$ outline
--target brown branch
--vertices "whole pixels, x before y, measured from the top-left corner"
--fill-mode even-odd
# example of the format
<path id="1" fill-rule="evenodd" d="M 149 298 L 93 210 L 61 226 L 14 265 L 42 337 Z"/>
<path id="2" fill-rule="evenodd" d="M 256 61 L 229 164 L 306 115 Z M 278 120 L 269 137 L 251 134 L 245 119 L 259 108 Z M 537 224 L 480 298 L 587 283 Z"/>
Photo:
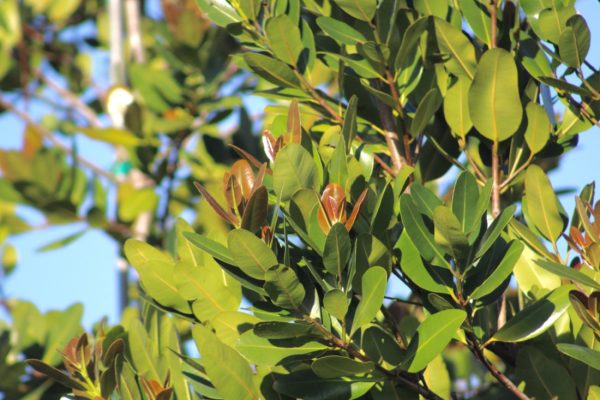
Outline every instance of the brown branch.
<path id="1" fill-rule="evenodd" d="M 57 148 L 61 150 L 64 154 L 72 155 L 73 153 L 72 149 L 59 140 L 50 132 L 43 128 L 38 124 L 26 113 L 18 109 L 1 95 L 0 96 L 0 106 L 4 108 L 15 115 L 35 130 L 53 144 Z M 101 168 L 90 161 L 78 155 L 77 154 L 76 159 L 78 163 L 94 172 L 96 174 L 104 177 L 108 179 L 113 183 L 117 183 L 117 178 L 111 173 Z"/>
<path id="2" fill-rule="evenodd" d="M 501 210 L 500 199 L 500 192 L 501 184 L 500 177 L 499 152 L 499 142 L 495 140 L 492 146 L 492 167 L 491 165 L 492 173 L 492 214 L 495 219 L 499 215 Z"/>
<path id="3" fill-rule="evenodd" d="M 491 27 L 490 32 L 491 48 L 495 48 L 497 45 L 497 0 L 491 0 L 490 3 L 490 9 Z"/>
<path id="4" fill-rule="evenodd" d="M 400 155 L 395 140 L 397 136 L 396 131 L 396 125 L 391 110 L 387 107 L 379 100 L 375 99 L 376 106 L 383 126 L 384 135 L 387 146 L 390 152 L 390 156 L 396 173 L 401 169 L 403 165 L 406 165 L 406 161 L 403 156 Z"/>
<path id="5" fill-rule="evenodd" d="M 507 377 L 492 363 L 486 358 L 476 338 L 472 333 L 465 331 L 469 343 L 469 347 L 472 352 L 496 379 L 499 382 L 516 397 L 521 400 L 531 400 L 528 396 L 518 389 L 514 383 Z"/>

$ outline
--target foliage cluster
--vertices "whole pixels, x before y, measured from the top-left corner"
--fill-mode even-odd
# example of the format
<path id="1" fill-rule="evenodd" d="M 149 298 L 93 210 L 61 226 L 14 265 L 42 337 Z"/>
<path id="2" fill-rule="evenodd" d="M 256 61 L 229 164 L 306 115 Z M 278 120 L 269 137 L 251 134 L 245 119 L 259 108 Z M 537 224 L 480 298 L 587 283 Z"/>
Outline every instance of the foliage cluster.
<path id="1" fill-rule="evenodd" d="M 0 105 L 27 122 L 22 150 L 0 152 L 3 238 L 35 228 L 19 216 L 17 204 L 41 210 L 49 224 L 83 222 L 85 230 L 43 247 L 43 251 L 69 244 L 90 229 L 102 229 L 122 245 L 124 254 L 139 280 L 123 275 L 123 316 L 119 326 L 95 326 L 93 337 L 80 332 L 81 306 L 43 315 L 27 302 L 5 301 L 13 322 L 0 330 L 0 388 L 6 398 L 50 399 L 63 392 L 90 399 L 427 398 L 593 399 L 600 396 L 600 203 L 594 203 L 594 183 L 584 186 L 571 213 L 565 212 L 546 174 L 577 142 L 578 135 L 597 123 L 600 112 L 600 73 L 585 60 L 590 47 L 590 30 L 572 0 L 523 1 L 441 0 L 214 0 L 162 1 L 162 19 L 150 18 L 140 2 L 128 1 L 127 82 L 117 82 L 105 96 L 93 89 L 89 52 L 115 51 L 109 35 L 110 10 L 93 1 L 43 2 L 8 0 L 0 4 L 0 50 L 15 57 L 0 58 L 0 86 L 16 97 L 1 96 Z M 114 145 L 119 158 L 111 172 L 101 169 L 77 153 L 76 139 L 81 136 Z M 50 102 L 58 118 L 46 115 L 38 123 L 18 106 L 17 97 Z M 254 118 L 243 100 L 253 94 L 268 99 L 264 114 Z M 5 271 L 14 267 L 14 249 L 5 245 Z M 132 96 L 120 113 L 114 102 Z M 109 128 L 101 118 L 107 114 L 113 119 Z M 63 85 L 52 78 L 60 73 Z"/>

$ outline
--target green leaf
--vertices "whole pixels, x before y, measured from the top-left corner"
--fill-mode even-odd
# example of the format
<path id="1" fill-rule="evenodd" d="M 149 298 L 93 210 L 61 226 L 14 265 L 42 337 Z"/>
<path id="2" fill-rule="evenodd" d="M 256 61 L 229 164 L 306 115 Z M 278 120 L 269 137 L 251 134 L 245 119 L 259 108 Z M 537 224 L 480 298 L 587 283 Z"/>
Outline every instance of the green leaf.
<path id="1" fill-rule="evenodd" d="M 441 104 L 442 99 L 437 89 L 434 88 L 428 91 L 419 103 L 410 127 L 410 132 L 415 138 L 418 134 L 422 133 L 429 122 Z"/>
<path id="2" fill-rule="evenodd" d="M 228 248 L 227 248 L 221 244 L 206 237 L 195 233 L 189 232 L 184 232 L 183 234 L 186 240 L 194 246 L 206 252 L 216 259 L 223 262 L 231 265 L 235 264 L 234 258 Z"/>
<path id="3" fill-rule="evenodd" d="M 515 265 L 524 249 L 524 246 L 521 242 L 514 240 L 506 252 L 501 262 L 497 266 L 493 267 L 493 272 L 485 274 L 486 278 L 481 284 L 477 286 L 475 290 L 470 294 L 469 298 L 476 300 L 481 298 L 491 293 L 503 283 L 511 274 Z M 480 265 L 478 267 L 485 267 Z"/>
<path id="4" fill-rule="evenodd" d="M 327 272 L 341 279 L 347 263 L 350 259 L 351 249 L 352 246 L 348 232 L 343 224 L 337 223 L 332 226 L 326 238 L 324 251 L 323 254 L 323 264 Z"/>
<path id="5" fill-rule="evenodd" d="M 353 17 L 360 20 L 365 21 L 371 21 L 375 14 L 377 7 L 377 0 L 335 0 L 335 3 L 344 11 Z"/>
<path id="6" fill-rule="evenodd" d="M 349 306 L 347 296 L 342 290 L 334 289 L 327 292 L 324 296 L 323 301 L 323 305 L 326 310 L 332 315 L 339 320 L 343 320 L 347 313 Z"/>
<path id="7" fill-rule="evenodd" d="M 127 147 L 137 146 L 141 144 L 141 139 L 128 130 L 115 128 L 77 128 L 77 130 L 92 139 L 101 141 L 115 145 L 119 145 Z"/>
<path id="8" fill-rule="evenodd" d="M 81 321 L 83 313 L 83 305 L 77 302 L 62 312 L 58 311 L 51 311 L 46 314 L 46 323 L 48 331 L 45 343 L 42 343 L 44 350 L 44 354 L 41 361 L 53 366 L 59 364 L 62 359 L 61 353 L 67 344 L 74 336 L 78 335 L 82 332 Z"/>
<path id="9" fill-rule="evenodd" d="M 458 177 L 454 186 L 452 197 L 451 206 L 453 214 L 457 217 L 461 225 L 463 232 L 470 233 L 475 226 L 481 219 L 481 215 L 472 211 L 477 209 L 477 204 L 479 200 L 479 191 L 476 179 L 470 172 L 464 171 Z"/>
<path id="10" fill-rule="evenodd" d="M 268 81 L 278 86 L 290 88 L 298 88 L 301 86 L 298 78 L 290 67 L 283 62 L 269 56 L 257 53 L 245 53 L 243 57 L 248 66 L 257 74 Z"/>
<path id="11" fill-rule="evenodd" d="M 403 225 L 405 230 L 413 243 L 419 251 L 422 257 L 429 262 L 434 262 L 438 265 L 447 267 L 450 269 L 448 264 L 444 257 L 443 251 L 438 248 L 433 236 L 426 227 L 420 214 L 417 212 L 409 195 L 403 194 L 400 199 L 400 211 Z"/>
<path id="12" fill-rule="evenodd" d="M 523 111 L 519 95 L 517 70 L 515 62 L 510 53 L 500 48 L 493 48 L 485 52 L 479 62 L 475 76 L 469 92 L 469 110 L 472 121 L 476 129 L 485 137 L 496 142 L 500 142 L 509 138 L 516 132 L 521 122 Z"/>
<path id="13" fill-rule="evenodd" d="M 454 215 L 449 207 L 441 205 L 435 208 L 433 216 L 433 220 L 435 228 L 434 235 L 434 239 L 437 245 L 443 248 L 456 259 L 461 259 L 465 258 L 469 250 L 469 245 L 467 237 L 463 232 L 461 224 L 457 217 Z"/>
<path id="14" fill-rule="evenodd" d="M 546 260 L 537 260 L 536 263 L 544 269 L 562 277 L 581 284 L 587 286 L 596 290 L 600 290 L 600 284 L 590 277 L 579 271 L 573 268 L 558 264 L 554 262 Z"/>
<path id="15" fill-rule="evenodd" d="M 66 374 L 60 370 L 49 365 L 39 360 L 33 359 L 27 359 L 26 362 L 27 364 L 38 372 L 45 375 L 50 378 L 63 385 L 71 389 L 82 390 L 86 390 L 82 383 Z"/>
<path id="16" fill-rule="evenodd" d="M 422 14 L 427 15 L 432 15 L 440 18 L 445 19 L 448 13 L 448 2 L 445 0 L 414 0 L 414 8 Z"/>
<path id="17" fill-rule="evenodd" d="M 358 43 L 363 43 L 367 41 L 363 34 L 358 31 L 349 25 L 339 20 L 329 17 L 323 17 L 317 17 L 317 24 L 323 31 L 327 35 L 331 37 L 338 42 L 345 45 L 350 45 L 354 46 Z"/>
<path id="18" fill-rule="evenodd" d="M 192 334 L 195 342 L 201 355 L 201 362 L 211 382 L 215 387 L 220 395 L 226 399 L 249 399 L 254 400 L 260 398 L 259 393 L 253 382 L 253 373 L 247 361 L 236 351 L 230 347 L 220 342 L 215 335 L 206 327 L 202 325 L 196 325 L 192 330 Z"/>
<path id="19" fill-rule="evenodd" d="M 272 267 L 278 265 L 278 260 L 273 252 L 263 241 L 247 230 L 241 229 L 236 229 L 229 232 L 227 237 L 228 247 L 234 261 L 234 265 L 238 266 L 244 273 L 256 279 L 263 280 L 267 270 Z"/>
<path id="20" fill-rule="evenodd" d="M 551 127 L 551 123 L 543 106 L 533 102 L 529 102 L 526 107 L 527 127 L 525 133 L 525 140 L 529 148 L 533 154 L 540 152 L 545 146 L 550 138 Z"/>
<path id="21" fill-rule="evenodd" d="M 426 215 L 429 219 L 433 218 L 434 209 L 438 206 L 443 205 L 443 203 L 433 191 L 424 186 L 420 184 L 415 182 L 411 187 L 411 197 L 415 205 L 420 213 Z"/>
<path id="22" fill-rule="evenodd" d="M 160 373 L 158 369 L 158 357 L 151 351 L 152 343 L 141 321 L 137 319 L 133 319 L 128 329 L 128 338 L 127 342 L 128 346 L 129 358 L 137 373 L 145 376 L 149 379 L 160 381 L 164 378 Z"/>
<path id="23" fill-rule="evenodd" d="M 565 343 L 560 343 L 556 346 L 560 352 L 589 366 L 597 370 L 600 370 L 600 351 L 594 350 L 586 347 L 573 344 Z"/>
<path id="24" fill-rule="evenodd" d="M 509 224 L 512 219 L 516 209 L 516 205 L 511 205 L 503 210 L 499 216 L 495 219 L 487 230 L 484 234 L 480 242 L 479 247 L 475 255 L 475 259 L 480 258 L 494 243 L 500 236 L 505 227 Z"/>
<path id="25" fill-rule="evenodd" d="M 288 357 L 318 353 L 328 350 L 327 346 L 321 343 L 314 341 L 304 342 L 306 343 L 291 346 L 287 343 L 282 343 L 282 346 L 278 346 L 268 339 L 258 336 L 252 331 L 247 331 L 241 335 L 236 348 L 246 359 L 255 364 L 262 366 L 275 366 L 283 360 Z"/>
<path id="26" fill-rule="evenodd" d="M 286 14 L 282 14 L 275 17 L 268 19 L 266 23 L 265 32 L 271 49 L 277 58 L 292 66 L 296 66 L 298 62 L 301 53 L 304 47 L 302 41 L 299 28 L 295 22 Z"/>
<path id="27" fill-rule="evenodd" d="M 569 66 L 575 68 L 579 68 L 584 62 L 590 47 L 590 32 L 584 18 L 579 15 L 574 15 L 567 20 L 566 27 L 559 37 L 559 53 L 562 60 Z"/>
<path id="28" fill-rule="evenodd" d="M 279 374 L 275 374 L 274 383 L 274 389 L 278 392 L 295 399 L 314 400 L 337 399 L 356 399 L 363 398 L 375 383 L 372 379 L 356 378 L 352 379 L 344 378 L 338 378 L 324 379 L 316 376 L 311 369 L 300 369 L 285 375 Z"/>
<path id="29" fill-rule="evenodd" d="M 460 0 L 459 2 L 461 11 L 466 20 L 473 31 L 478 38 L 489 47 L 491 47 L 491 35 L 490 30 L 491 22 L 488 8 L 488 4 L 483 1 L 477 0 Z"/>
<path id="30" fill-rule="evenodd" d="M 576 387 L 574 382 L 570 375 L 569 371 L 555 360 L 545 356 L 541 351 L 531 346 L 527 346 L 519 350 L 517 357 L 516 368 L 515 372 L 518 380 L 524 383 L 523 390 L 525 394 L 536 399 L 557 399 L 574 400 L 578 399 Z"/>
<path id="31" fill-rule="evenodd" d="M 304 338 L 308 336 L 321 336 L 322 334 L 316 329 L 314 325 L 307 323 L 298 321 L 293 323 L 276 321 L 269 321 L 267 322 L 260 322 L 254 325 L 253 331 L 256 336 L 266 339 L 281 339 Z"/>
<path id="32" fill-rule="evenodd" d="M 527 207 L 524 211 L 528 216 L 530 220 L 544 237 L 551 242 L 555 242 L 564 230 L 565 224 L 561 215 L 559 202 L 549 180 L 543 170 L 535 164 L 528 167 L 525 174 L 525 190 L 527 198 L 527 203 L 533 206 Z"/>
<path id="33" fill-rule="evenodd" d="M 74 242 L 81 237 L 87 232 L 87 229 L 83 229 L 83 230 L 76 232 L 65 237 L 51 242 L 37 249 L 38 252 L 43 252 L 57 249 L 65 247 Z"/>
<path id="34" fill-rule="evenodd" d="M 342 128 L 342 135 L 344 139 L 346 146 L 346 152 L 347 154 L 350 150 L 353 142 L 356 135 L 357 129 L 357 123 L 356 119 L 357 113 L 358 97 L 354 94 L 350 99 L 344 115 L 344 122 Z"/>
<path id="35" fill-rule="evenodd" d="M 304 288 L 293 269 L 284 265 L 279 265 L 270 269 L 266 272 L 264 277 L 265 281 L 264 289 L 267 292 L 273 303 L 283 308 L 299 310 L 301 307 L 306 293 Z"/>
<path id="36" fill-rule="evenodd" d="M 471 81 L 464 77 L 460 77 L 447 90 L 444 98 L 443 107 L 445 118 L 452 131 L 460 137 L 464 138 L 473 126 L 470 115 L 469 108 L 469 90 L 471 85 Z"/>
<path id="37" fill-rule="evenodd" d="M 566 311 L 569 305 L 569 291 L 573 289 L 573 285 L 566 285 L 558 288 L 526 307 L 509 320 L 500 330 L 495 333 L 491 339 L 493 341 L 512 342 L 510 343 L 519 342 L 531 339 L 540 335 L 553 325 L 556 320 Z"/>
<path id="38" fill-rule="evenodd" d="M 367 356 L 375 362 L 379 363 L 386 362 L 394 366 L 399 365 L 403 358 L 404 352 L 400 347 L 395 338 L 388 332 L 380 326 L 372 324 L 367 327 L 363 332 L 362 337 L 362 346 Z"/>
<path id="39" fill-rule="evenodd" d="M 567 29 L 567 21 L 575 14 L 575 10 L 572 4 L 567 5 L 559 4 L 553 4 L 551 7 L 543 9 L 540 13 L 538 18 L 539 28 L 537 32 L 540 37 L 555 44 L 559 44 L 561 35 Z"/>
<path id="40" fill-rule="evenodd" d="M 382 305 L 387 285 L 387 273 L 384 268 L 376 266 L 370 268 L 363 274 L 361 283 L 362 295 L 361 299 L 355 313 L 352 325 L 351 337 L 353 333 L 367 324 L 374 318 Z"/>
<path id="41" fill-rule="evenodd" d="M 315 162 L 309 153 L 301 146 L 297 144 L 288 144 L 279 151 L 275 160 L 273 168 L 273 187 L 277 196 L 283 201 L 289 200 L 293 195 L 297 191 L 304 188 L 313 189 L 317 189 L 319 185 L 319 180 Z"/>
<path id="42" fill-rule="evenodd" d="M 226 2 L 224 2 L 217 0 L 196 0 L 197 3 L 202 11 L 206 13 L 209 18 L 218 25 L 222 27 L 225 27 L 230 24 L 239 22 L 242 20 L 233 7 Z"/>
<path id="43" fill-rule="evenodd" d="M 466 317 L 466 313 L 461 310 L 451 309 L 453 310 L 444 310 L 428 316 L 418 327 L 410 342 L 404 359 L 401 365 L 401 368 L 411 373 L 415 373 L 422 370 L 436 357 L 443 351 L 450 342 L 462 324 Z"/>
<path id="44" fill-rule="evenodd" d="M 395 246 L 401 251 L 400 266 L 403 274 L 411 280 L 416 285 L 430 292 L 449 294 L 453 293 L 453 284 L 452 275 L 449 270 L 440 267 L 432 266 L 426 266 L 423 262 L 418 250 L 409 237 L 406 232 L 403 232 Z"/>
<path id="45" fill-rule="evenodd" d="M 332 378 L 336 378 L 346 376 L 361 375 L 373 371 L 374 367 L 374 362 L 363 362 L 341 356 L 332 355 L 319 358 L 314 361 L 311 366 L 314 373 L 318 376 L 325 379 Z"/>
<path id="46" fill-rule="evenodd" d="M 570 94 L 574 94 L 584 96 L 591 96 L 591 92 L 586 88 L 582 86 L 578 86 L 570 83 L 564 80 L 551 77 L 543 76 L 536 78 L 541 82 L 556 89 L 559 92 L 566 92 Z"/>
<path id="47" fill-rule="evenodd" d="M 470 80 L 474 79 L 476 66 L 475 49 L 467 37 L 463 32 L 441 18 L 436 17 L 432 17 L 431 21 L 433 22 L 435 30 L 435 34 L 440 51 L 450 56 L 444 65 L 449 72 L 458 77 L 465 76 Z"/>

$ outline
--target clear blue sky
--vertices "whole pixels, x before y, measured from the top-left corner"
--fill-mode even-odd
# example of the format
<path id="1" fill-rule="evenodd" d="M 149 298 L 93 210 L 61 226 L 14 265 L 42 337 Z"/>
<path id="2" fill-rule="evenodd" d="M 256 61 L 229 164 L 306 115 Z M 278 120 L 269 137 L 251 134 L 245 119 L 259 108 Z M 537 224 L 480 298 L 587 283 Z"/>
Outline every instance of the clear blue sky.
<path id="1" fill-rule="evenodd" d="M 27 233 L 10 240 L 19 250 L 19 264 L 14 274 L 2 281 L 2 287 L 6 296 L 29 300 L 36 304 L 41 310 L 62 309 L 75 302 L 81 302 L 85 305 L 84 325 L 88 327 L 106 315 L 112 323 L 118 322 L 116 275 L 117 248 L 115 243 L 101 231 L 91 230 L 74 243 L 63 249 L 41 253 L 36 252 L 37 248 L 81 229 L 81 225 L 70 225 Z M 555 188 L 573 188 L 578 190 L 585 184 L 600 178 L 600 129 L 595 127 L 580 136 L 580 145 L 564 157 L 561 168 L 550 176 Z M 600 3 L 595 0 L 581 0 L 577 8 L 582 15 L 586 16 L 592 32 L 592 42 L 589 60 L 595 66 L 600 66 L 600 28 L 594 18 L 600 14 Z M 4 116 L 0 118 L 0 148 L 19 148 L 23 123 L 12 117 Z M 110 167 L 113 161 L 112 155 L 106 146 L 81 138 L 78 146 L 82 155 L 105 167 Z M 19 210 L 34 223 L 41 221 L 40 215 L 29 210 Z M 572 194 L 561 199 L 569 215 L 573 207 Z M 107 83 L 106 65 L 95 70 L 95 76 Z M 106 57 L 99 58 L 107 62 Z"/>

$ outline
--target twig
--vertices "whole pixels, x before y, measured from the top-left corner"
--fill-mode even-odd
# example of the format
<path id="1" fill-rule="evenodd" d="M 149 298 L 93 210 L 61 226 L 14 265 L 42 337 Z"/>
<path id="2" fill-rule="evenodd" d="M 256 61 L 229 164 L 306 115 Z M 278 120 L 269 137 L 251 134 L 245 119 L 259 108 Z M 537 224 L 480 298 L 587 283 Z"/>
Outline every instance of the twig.
<path id="1" fill-rule="evenodd" d="M 140 17 L 140 5 L 139 0 L 125 0 L 125 10 L 129 42 L 133 55 L 133 57 L 136 63 L 141 64 L 145 62 L 144 50 L 142 41 Z"/>
<path id="2" fill-rule="evenodd" d="M 70 91 L 64 88 L 54 81 L 38 70 L 35 75 L 45 84 L 56 92 L 74 108 L 81 116 L 87 120 L 89 124 L 95 127 L 100 127 L 101 123 L 96 113 L 80 99 L 80 98 Z"/>
<path id="3" fill-rule="evenodd" d="M 400 155 L 394 138 L 397 137 L 396 131 L 396 125 L 391 110 L 382 103 L 379 99 L 375 99 L 376 106 L 383 126 L 384 135 L 387 146 L 390 152 L 390 157 L 394 166 L 394 169 L 396 173 L 406 164 L 406 160 Z"/>
<path id="4" fill-rule="evenodd" d="M 0 106 L 4 108 L 18 117 L 44 137 L 49 140 L 52 144 L 64 153 L 71 156 L 73 153 L 72 149 L 59 140 L 50 132 L 44 129 L 38 124 L 26 113 L 18 109 L 1 95 L 0 96 Z M 76 159 L 78 163 L 94 172 L 96 174 L 104 177 L 108 179 L 113 183 L 117 183 L 117 178 L 111 173 L 101 168 L 90 161 L 78 155 L 77 154 Z"/>
<path id="5" fill-rule="evenodd" d="M 401 299 L 396 297 L 384 296 L 385 299 L 391 300 L 395 302 L 403 303 L 413 305 L 420 307 L 423 307 L 424 305 L 422 303 L 409 300 L 407 300 Z"/>
<path id="6" fill-rule="evenodd" d="M 491 165 L 492 173 L 492 214 L 495 219 L 499 215 L 501 210 L 500 199 L 500 180 L 499 151 L 499 142 L 495 140 L 492 146 L 492 167 Z"/>

